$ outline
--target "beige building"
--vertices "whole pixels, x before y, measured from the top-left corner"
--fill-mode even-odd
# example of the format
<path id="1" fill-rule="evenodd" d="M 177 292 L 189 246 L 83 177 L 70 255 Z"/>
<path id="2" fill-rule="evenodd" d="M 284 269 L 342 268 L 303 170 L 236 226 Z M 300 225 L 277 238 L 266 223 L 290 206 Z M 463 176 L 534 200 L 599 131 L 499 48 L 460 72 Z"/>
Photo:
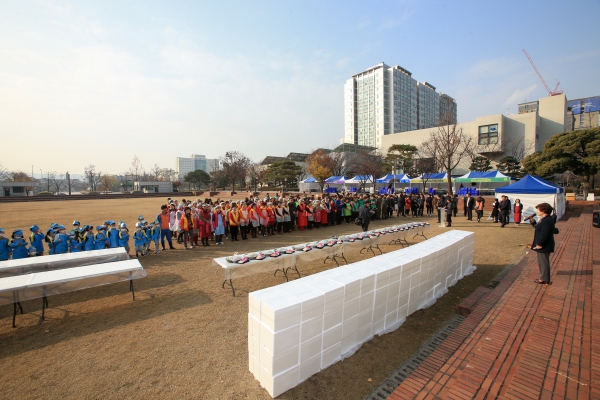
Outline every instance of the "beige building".
<path id="1" fill-rule="evenodd" d="M 537 107 L 528 107 L 526 112 L 513 115 L 498 114 L 480 117 L 473 121 L 458 124 L 464 133 L 472 136 L 478 145 L 478 152 L 496 162 L 503 157 L 509 155 L 524 155 L 543 150 L 544 145 L 552 135 L 570 130 L 567 124 L 567 100 L 565 94 L 541 98 Z M 429 138 L 430 132 L 438 128 L 423 129 L 383 135 L 380 150 L 385 153 L 389 147 L 395 144 L 410 144 L 418 147 Z M 463 174 L 469 171 L 469 161 L 465 160 L 452 174 Z"/>

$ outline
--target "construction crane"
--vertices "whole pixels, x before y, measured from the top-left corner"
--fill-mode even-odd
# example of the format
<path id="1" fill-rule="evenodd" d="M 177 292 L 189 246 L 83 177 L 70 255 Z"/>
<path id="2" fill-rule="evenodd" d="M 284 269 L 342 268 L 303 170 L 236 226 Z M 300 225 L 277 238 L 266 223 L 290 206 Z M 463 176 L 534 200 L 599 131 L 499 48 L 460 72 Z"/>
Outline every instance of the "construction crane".
<path id="1" fill-rule="evenodd" d="M 550 96 L 556 96 L 554 95 L 564 94 L 563 90 L 558 90 L 560 85 L 560 83 L 557 79 L 553 77 L 557 82 L 557 84 L 554 90 L 555 91 L 551 91 L 549 87 L 541 74 L 537 68 L 534 62 L 525 49 L 522 49 L 537 74 L 544 85 Z"/>

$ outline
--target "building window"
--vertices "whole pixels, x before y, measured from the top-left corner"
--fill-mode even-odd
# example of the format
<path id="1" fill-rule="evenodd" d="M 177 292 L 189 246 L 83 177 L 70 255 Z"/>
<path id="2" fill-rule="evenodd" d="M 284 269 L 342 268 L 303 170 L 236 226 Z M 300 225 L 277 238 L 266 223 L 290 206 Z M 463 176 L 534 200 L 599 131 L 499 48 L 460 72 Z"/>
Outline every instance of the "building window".
<path id="1" fill-rule="evenodd" d="M 493 124 L 491 125 L 479 126 L 479 136 L 478 141 L 479 145 L 494 144 L 498 143 L 498 124 Z"/>
<path id="2" fill-rule="evenodd" d="M 13 193 L 24 193 L 24 187 L 13 187 Z"/>

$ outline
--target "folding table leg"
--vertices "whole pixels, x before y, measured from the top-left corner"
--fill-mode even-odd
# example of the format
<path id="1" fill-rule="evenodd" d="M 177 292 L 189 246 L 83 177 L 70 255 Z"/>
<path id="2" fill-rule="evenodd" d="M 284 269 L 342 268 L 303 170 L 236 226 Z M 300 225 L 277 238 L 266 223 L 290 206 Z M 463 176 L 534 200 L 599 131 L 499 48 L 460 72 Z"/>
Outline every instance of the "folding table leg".
<path id="1" fill-rule="evenodd" d="M 133 280 L 130 280 L 130 292 L 132 293 L 133 301 L 135 301 L 135 293 L 133 284 Z"/>
<path id="2" fill-rule="evenodd" d="M 45 309 L 49 307 L 48 304 L 47 297 L 44 296 L 43 298 L 42 311 L 42 321 L 46 320 L 45 319 Z"/>
<path id="3" fill-rule="evenodd" d="M 226 284 L 231 287 L 233 296 L 235 297 L 235 290 L 233 286 L 232 281 L 231 279 L 227 280 L 228 279 L 224 280 L 223 285 L 222 283 L 222 288 L 224 288 L 225 284 Z"/>

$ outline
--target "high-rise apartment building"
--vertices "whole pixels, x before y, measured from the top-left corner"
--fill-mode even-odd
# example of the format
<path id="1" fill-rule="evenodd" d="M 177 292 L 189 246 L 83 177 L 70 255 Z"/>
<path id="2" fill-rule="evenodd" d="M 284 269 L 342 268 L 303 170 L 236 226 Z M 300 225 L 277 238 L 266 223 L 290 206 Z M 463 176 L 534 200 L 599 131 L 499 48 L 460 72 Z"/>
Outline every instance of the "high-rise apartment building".
<path id="1" fill-rule="evenodd" d="M 192 154 L 190 158 L 178 157 L 175 158 L 175 171 L 178 175 L 180 179 L 184 179 L 187 174 L 196 170 L 202 170 L 209 173 L 219 168 L 219 159 L 208 159 L 203 155 L 198 155 Z"/>
<path id="2" fill-rule="evenodd" d="M 440 97 L 434 86 L 426 82 L 419 82 L 417 85 L 417 129 L 424 129 L 437 126 L 439 119 L 439 105 Z"/>
<path id="3" fill-rule="evenodd" d="M 453 124 L 457 123 L 457 105 L 455 100 L 451 97 L 446 94 L 440 94 L 439 99 L 439 117 L 438 119 L 440 123 L 448 123 Z"/>
<path id="4" fill-rule="evenodd" d="M 430 83 L 418 83 L 412 76 L 411 72 L 397 65 L 391 67 L 382 62 L 356 75 L 346 81 L 344 91 L 345 132 L 342 142 L 380 148 L 383 135 L 385 135 L 437 126 L 441 110 L 440 95 Z M 454 106 L 457 104 L 452 99 Z"/>

